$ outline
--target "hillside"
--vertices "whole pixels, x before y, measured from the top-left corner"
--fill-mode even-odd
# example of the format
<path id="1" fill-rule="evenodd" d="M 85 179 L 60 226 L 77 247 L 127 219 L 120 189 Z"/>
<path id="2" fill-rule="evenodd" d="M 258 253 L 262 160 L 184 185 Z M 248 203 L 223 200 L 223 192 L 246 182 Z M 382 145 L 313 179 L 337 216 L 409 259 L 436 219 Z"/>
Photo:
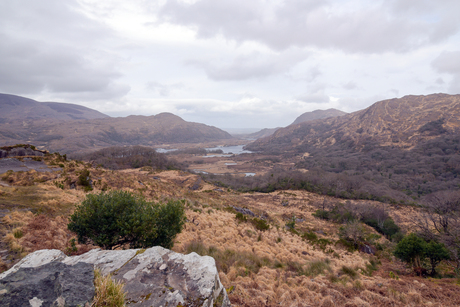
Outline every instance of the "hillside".
<path id="1" fill-rule="evenodd" d="M 310 112 L 306 112 L 302 114 L 298 117 L 296 119 L 291 125 L 295 125 L 304 122 L 306 122 L 318 119 L 323 119 L 333 117 L 341 116 L 347 114 L 347 113 L 334 109 L 330 109 L 326 110 L 317 110 Z M 250 140 L 256 140 L 262 138 L 268 137 L 274 134 L 278 130 L 282 128 L 278 127 L 274 128 L 266 128 L 254 133 L 242 135 L 238 136 Z"/>
<path id="2" fill-rule="evenodd" d="M 82 106 L 74 104 L 53 102 L 40 102 L 20 96 L 5 94 L 0 94 L 0 123 L 12 123 L 18 121 L 43 120 L 65 120 L 86 119 L 107 118 L 108 116 L 95 110 Z"/>
<path id="3" fill-rule="evenodd" d="M 253 140 L 270 136 L 274 134 L 280 127 L 276 127 L 278 128 L 265 128 L 261 130 L 250 134 L 240 135 L 239 137 L 250 140 Z"/>
<path id="4" fill-rule="evenodd" d="M 336 109 L 330 108 L 332 109 L 322 110 L 317 110 L 310 112 L 306 112 L 301 115 L 298 117 L 296 119 L 291 125 L 294 125 L 318 119 L 322 119 L 341 116 L 347 114 L 347 113 Z"/>
<path id="5" fill-rule="evenodd" d="M 266 151 L 280 151 L 307 152 L 313 148 L 327 147 L 334 145 L 340 145 L 357 150 L 362 150 L 366 145 L 379 146 L 393 146 L 405 148 L 410 148 L 424 141 L 431 140 L 443 135 L 451 135 L 460 133 L 460 95 L 434 94 L 426 96 L 408 96 L 398 99 L 393 99 L 377 102 L 366 109 L 338 117 L 311 121 L 289 126 L 275 132 L 272 136 L 258 140 L 247 146 L 247 150 Z"/>
<path id="6" fill-rule="evenodd" d="M 83 171 L 87 171 L 92 182 L 92 193 L 120 189 L 141 194 L 149 200 L 184 199 L 186 204 L 187 225 L 176 239 L 173 250 L 185 254 L 193 252 L 214 257 L 221 281 L 227 290 L 233 306 L 334 306 L 338 307 L 371 306 L 459 306 L 460 298 L 455 278 L 432 279 L 415 276 L 412 269 L 394 258 L 391 253 L 395 245 L 363 223 L 358 227 L 361 240 L 372 246 L 378 246 L 374 255 L 361 252 L 347 245 L 341 228 L 347 225 L 318 218 L 312 215 L 319 209 L 341 204 L 342 200 L 299 190 L 279 191 L 268 193 L 237 193 L 229 189 L 222 189 L 202 181 L 197 175 L 176 171 L 156 171 L 148 168 L 119 171 L 111 171 L 76 161 L 68 161 L 58 154 L 43 156 L 43 163 L 60 166 L 61 170 L 43 173 L 34 171 L 3 174 L 0 183 L 2 225 L 0 271 L 8 267 L 26 254 L 38 249 L 51 248 L 59 249 L 68 254 L 80 254 L 96 246 L 71 243 L 74 236 L 67 228 L 68 216 L 87 194 L 79 179 Z M 405 231 L 410 230 L 413 220 L 421 215 L 416 207 L 391 206 L 369 201 L 349 201 L 345 205 L 354 208 L 384 208 Z M 439 272 L 447 276 L 452 273 L 452 262 L 439 265 Z"/>
<path id="7" fill-rule="evenodd" d="M 0 146 L 13 145 L 19 143 L 32 143 L 40 148 L 45 147 L 51 151 L 58 151 L 62 153 L 72 153 L 86 151 L 91 151 L 106 147 L 120 145 L 140 145 L 149 146 L 161 144 L 180 143 L 194 143 L 212 141 L 232 138 L 230 134 L 215 127 L 185 121 L 181 118 L 170 113 L 162 113 L 154 116 L 132 116 L 116 118 L 111 117 L 79 120 L 49 120 L 43 119 L 5 122 L 0 124 Z"/>

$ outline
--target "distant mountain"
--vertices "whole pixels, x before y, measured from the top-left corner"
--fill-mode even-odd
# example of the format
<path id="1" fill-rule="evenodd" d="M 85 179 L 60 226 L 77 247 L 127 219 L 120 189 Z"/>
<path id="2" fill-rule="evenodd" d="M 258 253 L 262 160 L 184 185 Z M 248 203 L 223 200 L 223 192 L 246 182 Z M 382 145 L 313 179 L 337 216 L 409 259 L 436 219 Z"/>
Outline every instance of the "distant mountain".
<path id="1" fill-rule="evenodd" d="M 107 118 L 109 116 L 95 110 L 82 106 L 74 104 L 53 102 L 40 102 L 20 96 L 5 94 L 0 94 L 0 123 L 22 120 L 65 120 L 86 119 Z"/>
<path id="2" fill-rule="evenodd" d="M 247 146 L 247 150 L 270 151 L 279 151 L 307 152 L 312 148 L 326 148 L 333 145 L 356 150 L 363 150 L 367 146 L 394 146 L 404 148 L 410 148 L 421 142 L 431 140 L 441 135 L 460 133 L 460 95 L 434 94 L 426 96 L 408 96 L 398 99 L 391 99 L 378 102 L 363 110 L 337 117 L 300 123 L 277 130 L 272 136 L 257 140 Z"/>
<path id="3" fill-rule="evenodd" d="M 230 134 L 217 128 L 203 124 L 188 122 L 171 113 L 162 113 L 155 116 L 132 116 L 116 118 L 112 118 L 97 111 L 77 105 L 62 103 L 44 103 L 13 95 L 0 94 L 0 146 L 11 145 L 19 143 L 28 143 L 38 146 L 42 146 L 48 150 L 66 153 L 89 151 L 111 146 L 124 145 L 142 145 L 146 146 L 177 143 L 196 143 L 213 141 L 233 138 Z"/>
<path id="4" fill-rule="evenodd" d="M 277 127 L 275 128 L 265 128 L 259 131 L 249 134 L 239 135 L 240 138 L 248 139 L 249 140 L 253 140 L 261 138 L 270 136 L 277 131 L 281 127 Z"/>
<path id="5" fill-rule="evenodd" d="M 304 122 L 312 121 L 313 120 L 322 119 L 341 116 L 347 114 L 347 113 L 336 109 L 330 108 L 332 109 L 322 110 L 317 110 L 310 112 L 308 112 L 304 113 L 298 117 L 296 119 L 291 125 L 295 125 Z"/>
<path id="6" fill-rule="evenodd" d="M 327 110 L 317 110 L 310 112 L 304 113 L 298 117 L 296 119 L 291 125 L 295 125 L 300 123 L 314 120 L 327 118 L 341 116 L 348 113 L 338 110 L 334 109 L 329 109 Z M 249 134 L 239 135 L 239 137 L 251 140 L 255 140 L 273 135 L 277 130 L 282 127 L 277 127 L 275 128 L 266 128 L 254 133 Z"/>

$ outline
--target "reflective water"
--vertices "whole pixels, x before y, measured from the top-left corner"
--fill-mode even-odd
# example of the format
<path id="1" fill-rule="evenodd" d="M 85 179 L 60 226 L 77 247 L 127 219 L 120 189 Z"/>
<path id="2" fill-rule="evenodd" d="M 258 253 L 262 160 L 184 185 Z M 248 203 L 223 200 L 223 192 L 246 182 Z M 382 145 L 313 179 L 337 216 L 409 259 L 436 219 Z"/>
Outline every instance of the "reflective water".
<path id="1" fill-rule="evenodd" d="M 237 145 L 233 146 L 221 146 L 210 148 L 205 148 L 208 150 L 218 150 L 218 149 L 222 150 L 224 154 L 228 154 L 230 153 L 238 155 L 238 154 L 247 153 L 252 153 L 252 151 L 244 150 L 243 151 L 243 147 L 246 145 Z"/>

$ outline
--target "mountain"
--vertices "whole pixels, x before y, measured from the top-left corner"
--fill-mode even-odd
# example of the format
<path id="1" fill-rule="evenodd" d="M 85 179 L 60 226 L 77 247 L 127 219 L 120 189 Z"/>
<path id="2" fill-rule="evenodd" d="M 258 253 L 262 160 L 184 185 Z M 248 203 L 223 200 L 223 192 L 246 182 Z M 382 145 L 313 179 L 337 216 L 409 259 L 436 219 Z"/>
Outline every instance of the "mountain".
<path id="1" fill-rule="evenodd" d="M 0 146 L 11 145 L 19 143 L 28 143 L 43 147 L 51 151 L 58 151 L 62 153 L 71 153 L 83 151 L 90 151 L 106 147 L 121 145 L 142 145 L 146 146 L 176 143 L 197 143 L 233 138 L 230 134 L 217 128 L 203 124 L 188 122 L 171 113 L 163 113 L 153 116 L 133 116 L 113 118 L 92 109 L 72 104 L 49 102 L 38 102 L 34 100 L 14 95 L 0 94 Z"/>
<path id="2" fill-rule="evenodd" d="M 441 135 L 458 134 L 460 130 L 460 95 L 433 94 L 425 96 L 408 96 L 398 99 L 391 99 L 378 102 L 363 110 L 337 117 L 311 121 L 289 126 L 278 130 L 272 136 L 255 141 L 247 146 L 247 150 L 268 151 L 282 151 L 305 152 L 312 148 L 328 147 L 334 145 L 361 150 L 366 146 L 394 146 L 404 148 L 410 148 L 422 142 L 434 139 Z"/>
<path id="3" fill-rule="evenodd" d="M 326 110 L 317 110 L 310 112 L 306 112 L 299 116 L 291 125 L 295 125 L 304 122 L 313 121 L 311 120 L 321 119 L 340 116 L 347 114 L 347 113 L 339 110 L 333 109 Z M 270 136 L 274 134 L 280 127 L 274 128 L 266 128 L 254 133 L 248 134 L 240 135 L 238 136 L 246 139 L 254 140 Z"/>
<path id="4" fill-rule="evenodd" d="M 6 94 L 0 94 L 0 123 L 22 120 L 65 120 L 86 119 L 107 118 L 109 116 L 95 110 L 82 106 L 68 103 L 48 102 L 40 102 L 27 98 L 19 96 Z"/>
<path id="5" fill-rule="evenodd" d="M 270 136 L 277 131 L 281 127 L 277 127 L 275 128 L 265 128 L 261 130 L 250 134 L 240 135 L 239 137 L 250 140 L 253 140 Z"/>
<path id="6" fill-rule="evenodd" d="M 290 125 L 295 125 L 300 123 L 319 119 L 323 119 L 332 117 L 336 117 L 341 116 L 347 114 L 347 113 L 336 109 L 330 108 L 332 109 L 322 110 L 317 110 L 310 112 L 303 113 L 303 114 L 296 118 L 296 120 Z"/>

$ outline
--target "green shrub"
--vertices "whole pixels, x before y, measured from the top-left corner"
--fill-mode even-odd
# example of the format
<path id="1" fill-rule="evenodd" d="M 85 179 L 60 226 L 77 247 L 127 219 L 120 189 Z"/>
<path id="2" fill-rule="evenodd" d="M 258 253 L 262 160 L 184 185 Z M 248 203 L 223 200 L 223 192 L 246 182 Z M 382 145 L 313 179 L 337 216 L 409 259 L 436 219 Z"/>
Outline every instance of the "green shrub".
<path id="1" fill-rule="evenodd" d="M 353 279 L 356 279 L 358 277 L 358 273 L 355 269 L 344 265 L 340 270 L 341 273 L 346 275 Z"/>
<path id="2" fill-rule="evenodd" d="M 318 239 L 318 238 L 317 234 L 311 231 L 309 232 L 304 232 L 302 236 L 301 235 L 302 239 L 309 241 L 311 244 L 315 243 Z"/>
<path id="3" fill-rule="evenodd" d="M 255 227 L 257 230 L 264 231 L 269 229 L 270 227 L 268 223 L 265 220 L 257 218 L 255 218 L 251 220 L 251 222 Z"/>
<path id="4" fill-rule="evenodd" d="M 235 218 L 240 222 L 247 222 L 247 218 L 243 213 L 237 212 Z"/>
<path id="5" fill-rule="evenodd" d="M 411 233 L 403 238 L 397 245 L 394 251 L 394 255 L 401 260 L 411 264 L 415 267 L 421 267 L 421 261 L 424 256 L 426 246 L 426 242 L 421 238 L 415 234 Z"/>
<path id="6" fill-rule="evenodd" d="M 413 233 L 411 233 L 403 238 L 397 245 L 393 254 L 400 259 L 408 263 L 412 264 L 414 268 L 422 267 L 422 261 L 428 257 L 430 263 L 431 269 L 431 275 L 436 275 L 435 267 L 443 260 L 449 260 L 450 256 L 448 251 L 444 245 L 435 241 L 426 242 L 425 240 Z"/>
<path id="7" fill-rule="evenodd" d="M 312 215 L 315 217 L 326 220 L 329 220 L 329 212 L 325 210 L 323 210 L 319 209 L 315 211 Z"/>
<path id="8" fill-rule="evenodd" d="M 90 173 L 88 169 L 83 169 L 80 173 L 79 178 L 78 176 L 77 184 L 83 187 L 84 191 L 91 191 L 92 189 L 90 175 Z"/>
<path id="9" fill-rule="evenodd" d="M 68 229 L 76 233 L 80 243 L 91 242 L 105 249 L 128 246 L 132 248 L 143 248 L 158 245 L 168 248 L 172 247 L 175 236 L 180 233 L 185 222 L 185 216 L 184 201 L 170 201 L 166 204 L 146 202 L 142 197 L 123 191 L 112 191 L 87 195 L 85 200 L 78 206 L 70 218 Z"/>
<path id="10" fill-rule="evenodd" d="M 294 215 L 286 224 L 286 227 L 287 225 L 288 229 L 293 230 L 295 229 L 296 222 L 296 218 Z"/>

